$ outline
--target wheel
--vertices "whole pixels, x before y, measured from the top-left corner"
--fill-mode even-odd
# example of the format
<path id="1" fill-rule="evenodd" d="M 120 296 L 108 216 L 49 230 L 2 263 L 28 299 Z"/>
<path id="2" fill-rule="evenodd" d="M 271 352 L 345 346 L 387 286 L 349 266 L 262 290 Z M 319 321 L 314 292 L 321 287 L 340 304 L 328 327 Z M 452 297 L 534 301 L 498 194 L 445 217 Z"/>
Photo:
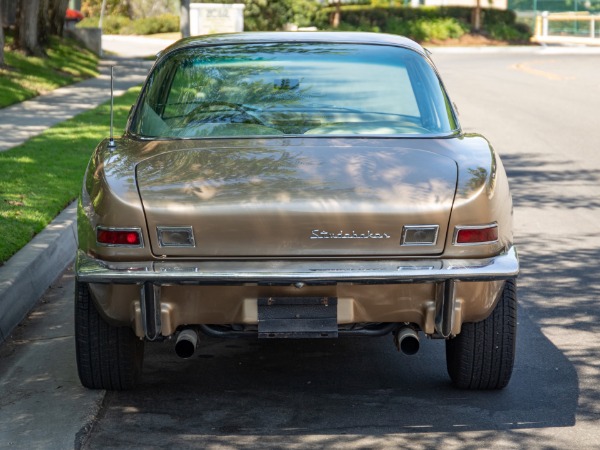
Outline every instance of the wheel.
<path id="1" fill-rule="evenodd" d="M 106 322 L 99 313 L 91 297 L 88 284 L 76 282 L 75 287 L 75 327 L 76 357 L 79 377 L 83 386 L 92 389 L 123 390 L 132 389 L 140 379 L 143 361 L 144 342 L 137 337 L 129 327 L 116 327 Z"/>
<path id="2" fill-rule="evenodd" d="M 515 355 L 517 314 L 517 297 L 515 280 L 506 280 L 501 296 L 491 315 L 481 322 L 463 324 L 461 333 L 454 338 L 446 341 L 446 352 L 447 370 L 455 386 L 465 389 L 479 389 L 483 390 L 502 389 L 508 384 L 512 373 Z"/>

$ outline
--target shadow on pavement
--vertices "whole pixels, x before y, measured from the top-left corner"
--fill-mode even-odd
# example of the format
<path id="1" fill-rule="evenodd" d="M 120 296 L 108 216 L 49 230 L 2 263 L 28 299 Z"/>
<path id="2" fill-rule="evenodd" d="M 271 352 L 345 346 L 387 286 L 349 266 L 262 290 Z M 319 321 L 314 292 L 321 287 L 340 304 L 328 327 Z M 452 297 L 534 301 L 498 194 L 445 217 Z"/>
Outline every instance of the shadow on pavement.
<path id="1" fill-rule="evenodd" d="M 154 344 L 148 348 L 143 385 L 136 391 L 124 393 L 107 393 L 105 415 L 96 426 L 90 445 L 92 449 L 112 445 L 144 446 L 179 445 L 207 445 L 228 442 L 234 446 L 262 442 L 288 442 L 313 448 L 360 447 L 363 439 L 374 439 L 383 446 L 392 433 L 428 446 L 439 446 L 452 432 L 454 441 L 462 439 L 457 433 L 479 431 L 483 439 L 491 439 L 500 430 L 522 430 L 512 443 L 527 447 L 527 429 L 546 427 L 566 427 L 574 425 L 579 393 L 577 375 L 573 366 L 521 310 L 518 358 L 513 378 L 508 388 L 499 392 L 474 392 L 455 390 L 445 374 L 444 343 L 439 341 L 426 341 L 417 357 L 407 357 L 396 353 L 390 338 L 293 341 L 204 340 L 192 360 L 180 360 L 173 353 L 172 343 Z M 531 443 L 538 439 L 532 435 Z"/>
<path id="2" fill-rule="evenodd" d="M 598 194 L 598 186 L 600 186 L 600 170 L 592 168 L 586 169 L 580 169 L 572 160 L 556 161 L 551 162 L 534 153 L 528 154 L 516 154 L 502 155 L 502 160 L 508 175 L 515 205 L 519 207 L 533 207 L 537 208 L 556 207 L 568 209 L 585 208 L 600 208 L 600 201 Z M 583 186 L 589 187 L 589 196 L 583 196 L 577 189 Z M 557 186 L 561 186 L 561 194 L 557 197 L 555 190 Z"/>
<path id="3" fill-rule="evenodd" d="M 600 295 L 600 286 L 588 264 L 600 258 L 600 249 L 582 244 L 576 246 L 567 237 L 550 251 L 544 235 L 518 235 L 523 271 L 519 283 L 520 308 L 517 360 L 512 381 L 505 390 L 497 392 L 460 391 L 452 388 L 445 370 L 444 342 L 424 340 L 420 354 L 410 358 L 396 353 L 390 338 L 295 341 L 221 341 L 205 338 L 193 359 L 183 361 L 174 356 L 172 343 L 153 344 L 147 350 L 144 380 L 138 391 L 107 394 L 104 415 L 96 425 L 88 448 L 126 445 L 133 448 L 174 446 L 213 448 L 396 448 L 406 445 L 416 448 L 454 447 L 469 449 L 498 446 L 513 448 L 562 448 L 569 445 L 568 433 L 547 442 L 543 436 L 553 428 L 574 427 L 577 420 L 598 419 L 599 397 L 593 383 L 583 383 L 577 375 L 594 369 L 596 349 L 569 336 L 569 329 L 597 335 L 600 316 L 594 302 Z M 503 158 L 509 170 L 517 206 L 544 205 L 571 207 L 588 202 L 568 197 L 552 200 L 542 186 L 548 182 L 572 182 L 573 174 L 540 170 L 540 162 L 524 157 Z M 598 183 L 596 172 L 583 173 L 584 182 Z M 560 349 L 549 338 L 560 343 Z"/>

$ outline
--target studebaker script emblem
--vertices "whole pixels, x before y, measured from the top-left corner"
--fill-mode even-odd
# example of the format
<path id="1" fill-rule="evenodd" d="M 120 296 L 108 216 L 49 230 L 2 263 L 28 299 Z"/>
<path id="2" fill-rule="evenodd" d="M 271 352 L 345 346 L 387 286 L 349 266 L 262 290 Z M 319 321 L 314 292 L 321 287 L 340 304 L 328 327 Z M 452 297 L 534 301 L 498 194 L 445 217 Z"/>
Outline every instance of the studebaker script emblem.
<path id="1" fill-rule="evenodd" d="M 388 239 L 392 237 L 386 233 L 374 233 L 369 230 L 365 233 L 358 233 L 353 230 L 351 233 L 346 233 L 341 230 L 338 232 L 329 232 L 324 230 L 314 229 L 311 233 L 310 239 Z"/>

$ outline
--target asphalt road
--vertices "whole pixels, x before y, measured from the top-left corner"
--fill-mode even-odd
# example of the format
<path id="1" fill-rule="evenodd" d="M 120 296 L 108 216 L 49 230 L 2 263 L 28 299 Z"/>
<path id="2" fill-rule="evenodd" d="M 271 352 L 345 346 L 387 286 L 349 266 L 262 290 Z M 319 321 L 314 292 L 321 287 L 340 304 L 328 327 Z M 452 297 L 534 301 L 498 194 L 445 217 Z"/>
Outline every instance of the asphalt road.
<path id="1" fill-rule="evenodd" d="M 445 371 L 443 342 L 425 342 L 421 352 L 412 358 L 397 354 L 390 339 L 287 342 L 204 341 L 193 361 L 180 361 L 173 355 L 170 343 L 158 345 L 148 352 L 144 385 L 135 393 L 108 393 L 101 418 L 96 425 L 86 448 L 196 446 L 202 448 L 397 448 L 405 445 L 414 448 L 594 448 L 600 439 L 600 397 L 599 386 L 600 314 L 596 306 L 600 291 L 595 263 L 600 257 L 599 209 L 600 205 L 600 102 L 599 57 L 594 55 L 440 54 L 434 57 L 452 97 L 460 109 L 464 129 L 484 133 L 501 154 L 510 177 L 514 194 L 516 231 L 523 267 L 519 293 L 521 301 L 517 363 L 513 380 L 506 390 L 492 393 L 462 392 L 450 387 Z"/>
<path id="2" fill-rule="evenodd" d="M 397 354 L 390 338 L 307 341 L 222 341 L 203 339 L 195 357 L 184 361 L 174 355 L 171 343 L 153 344 L 146 351 L 144 380 L 138 391 L 107 394 L 92 427 L 83 430 L 76 441 L 88 449 L 190 447 L 212 449 L 250 448 L 329 449 L 412 448 L 481 449 L 526 448 L 530 449 L 597 448 L 600 441 L 600 311 L 597 306 L 600 290 L 596 262 L 600 257 L 600 113 L 600 56 L 520 53 L 441 53 L 433 55 L 453 100 L 458 105 L 464 130 L 486 134 L 501 155 L 509 175 L 515 203 L 515 225 L 521 260 L 518 354 L 513 378 L 508 388 L 499 392 L 466 392 L 452 389 L 445 372 L 444 342 L 424 341 L 418 355 L 409 357 Z M 69 354 L 73 349 L 67 338 L 54 358 L 63 362 L 65 376 L 60 385 L 69 395 L 52 397 L 55 402 L 64 402 L 66 410 L 86 403 L 85 393 L 72 386 L 74 370 Z M 69 273 L 49 292 L 36 317 L 51 315 L 52 306 L 69 305 L 73 278 Z"/>
<path id="3" fill-rule="evenodd" d="M 151 38 L 143 36 L 102 35 L 102 48 L 104 52 L 117 54 L 123 57 L 134 58 L 154 56 L 176 40 L 175 38 Z"/>

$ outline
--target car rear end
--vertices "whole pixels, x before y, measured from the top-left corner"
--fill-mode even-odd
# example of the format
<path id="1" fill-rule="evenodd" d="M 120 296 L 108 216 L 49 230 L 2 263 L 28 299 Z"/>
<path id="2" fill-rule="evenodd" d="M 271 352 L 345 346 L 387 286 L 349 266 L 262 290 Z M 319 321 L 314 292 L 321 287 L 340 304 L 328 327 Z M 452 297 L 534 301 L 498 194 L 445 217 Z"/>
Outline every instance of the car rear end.
<path id="1" fill-rule="evenodd" d="M 455 341 L 450 354 L 449 372 L 455 383 L 464 387 L 499 388 L 507 384 L 513 362 L 496 381 L 466 380 L 461 363 L 465 352 L 459 338 L 464 326 L 488 320 L 505 300 L 510 281 L 518 274 L 518 258 L 512 242 L 512 206 L 506 176 L 498 157 L 483 137 L 461 135 L 452 106 L 428 57 L 416 44 L 401 40 L 394 44 L 375 36 L 339 35 L 333 44 L 318 32 L 300 40 L 259 34 L 231 40 L 185 41 L 158 60 L 131 116 L 128 133 L 112 150 L 101 144 L 91 162 L 81 198 L 77 268 L 79 299 L 86 298 L 111 328 L 128 328 L 136 339 L 148 341 L 176 338 L 178 354 L 191 357 L 200 332 L 219 337 L 301 338 L 333 338 L 349 335 L 377 336 L 392 333 L 398 348 L 409 354 L 418 350 L 418 334 Z M 105 386 L 87 375 L 81 378 L 90 387 Z"/>

